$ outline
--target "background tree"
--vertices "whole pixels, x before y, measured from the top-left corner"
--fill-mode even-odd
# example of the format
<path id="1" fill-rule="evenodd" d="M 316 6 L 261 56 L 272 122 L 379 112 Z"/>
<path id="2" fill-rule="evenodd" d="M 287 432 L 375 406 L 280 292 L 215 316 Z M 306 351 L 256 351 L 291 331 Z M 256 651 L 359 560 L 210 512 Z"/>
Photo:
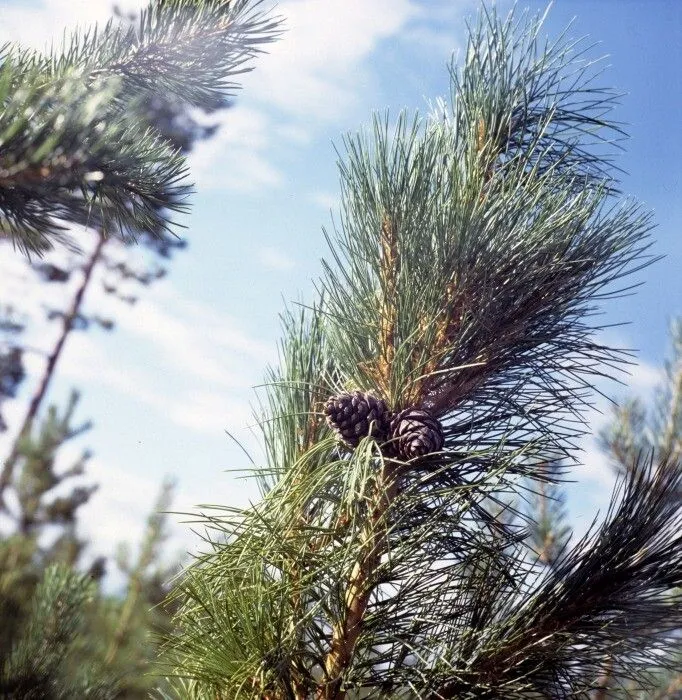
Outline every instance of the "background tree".
<path id="1" fill-rule="evenodd" d="M 29 616 L 9 652 L 0 657 L 0 697 L 15 700 L 47 698 L 67 699 L 76 697 L 106 699 L 119 697 L 115 678 L 107 677 L 77 654 L 77 642 L 84 625 L 84 613 L 92 599 L 93 585 L 87 578 L 62 565 L 50 567 L 31 597 Z"/>
<path id="2" fill-rule="evenodd" d="M 68 693 L 81 686 L 83 666 L 77 667 L 73 658 L 67 662 L 82 628 L 85 611 L 81 608 L 94 591 L 82 575 L 74 572 L 85 544 L 77 534 L 77 513 L 97 487 L 79 486 L 66 491 L 61 487 L 83 474 L 90 453 L 85 452 L 67 469 L 57 467 L 58 456 L 63 445 L 90 429 L 89 422 L 75 428 L 73 420 L 79 396 L 74 391 L 63 413 L 51 406 L 45 419 L 23 438 L 19 448 L 20 471 L 15 475 L 15 502 L 11 511 L 13 526 L 0 540 L 0 617 L 3 622 L 0 631 L 0 681 L 1 697 L 69 697 Z M 53 633 L 56 647 L 41 649 L 46 642 L 41 635 L 41 624 L 48 640 Z M 51 611 L 50 606 L 64 605 L 64 611 Z M 67 669 L 68 664 L 74 664 L 73 672 Z"/>
<path id="3" fill-rule="evenodd" d="M 595 84 L 584 44 L 562 37 L 554 42 L 540 39 L 542 20 L 511 15 L 504 21 L 484 8 L 480 23 L 471 30 L 463 67 L 452 70 L 452 98 L 426 119 L 376 117 L 369 132 L 347 138 L 340 168 L 342 201 L 338 228 L 328 235 L 332 250 L 319 285 L 322 295 L 313 308 L 285 320 L 280 365 L 269 373 L 262 427 L 267 463 L 255 469 L 263 499 L 249 508 L 216 507 L 197 519 L 209 529 L 205 553 L 186 572 L 175 599 L 181 606 L 166 650 L 170 675 L 179 677 L 176 694 L 184 698 L 589 698 L 606 672 L 647 692 L 652 686 L 651 668 L 676 668 L 682 574 L 681 510 L 668 494 L 680 488 L 681 471 L 643 455 L 621 482 L 604 521 L 546 566 L 498 513 L 530 484 L 553 483 L 557 464 L 576 460 L 575 440 L 587 430 L 585 413 L 595 378 L 629 356 L 596 341 L 593 320 L 597 303 L 618 293 L 624 277 L 647 262 L 651 217 L 631 200 L 621 200 L 609 144 L 623 133 L 608 117 L 616 94 Z"/>
<path id="4" fill-rule="evenodd" d="M 251 68 L 251 60 L 276 36 L 278 21 L 263 14 L 259 0 L 169 0 L 150 2 L 137 23 L 127 26 L 111 22 L 96 32 L 71 35 L 61 49 L 45 56 L 10 45 L 2 56 L 2 96 L 4 108 L 0 128 L 4 146 L 0 180 L 3 196 L 0 205 L 2 230 L 26 252 L 43 252 L 67 237 L 64 223 L 91 224 L 106 235 L 169 227 L 169 215 L 183 209 L 188 187 L 183 181 L 186 172 L 184 160 L 165 139 L 138 119 L 138 105 L 153 95 L 175 95 L 193 107 L 219 106 L 236 86 L 230 80 Z"/>
<path id="5" fill-rule="evenodd" d="M 105 563 L 104 557 L 96 557 L 85 574 L 77 572 L 82 551 L 85 543 L 77 534 L 77 511 L 88 499 L 95 488 L 76 487 L 67 495 L 54 497 L 52 492 L 72 477 L 83 474 L 88 452 L 70 469 L 58 471 L 56 465 L 59 447 L 88 429 L 88 424 L 73 429 L 71 421 L 77 398 L 74 394 L 64 414 L 51 410 L 38 435 L 22 444 L 22 467 L 18 481 L 18 508 L 14 518 L 17 526 L 0 541 L 0 658 L 9 660 L 0 675 L 0 697 L 47 697 L 45 688 L 56 688 L 54 697 L 85 697 L 146 698 L 151 689 L 163 683 L 152 667 L 161 634 L 169 631 L 169 613 L 159 605 L 165 597 L 178 563 L 166 564 L 161 548 L 165 537 L 165 526 L 172 495 L 172 482 L 165 482 L 150 516 L 137 561 L 131 566 L 123 555 L 119 562 L 125 577 L 126 596 L 105 592 L 102 587 Z M 55 635 L 66 635 L 69 640 L 57 648 L 40 649 L 34 626 L 43 623 L 73 629 L 67 634 L 55 630 Z M 49 605 L 43 605 L 43 596 L 71 599 L 72 591 L 80 592 L 65 618 L 46 623 L 43 616 L 49 613 Z M 36 676 L 35 654 L 46 657 L 44 669 Z"/>
<path id="6" fill-rule="evenodd" d="M 161 487 L 158 498 L 148 518 L 146 528 L 135 561 L 131 562 L 127 546 L 120 549 L 117 564 L 126 577 L 126 589 L 124 597 L 116 605 L 116 614 L 110 617 L 111 630 L 105 637 L 108 641 L 104 658 L 105 664 L 111 668 L 116 668 L 127 697 L 148 697 L 149 690 L 158 687 L 161 680 L 154 666 L 160 638 L 170 632 L 170 616 L 162 604 L 169 593 L 172 579 L 179 569 L 179 562 L 164 563 L 161 549 L 167 537 L 166 529 L 169 509 L 171 505 L 174 485 L 171 480 L 166 480 Z"/>
<path id="7" fill-rule="evenodd" d="M 637 455 L 643 453 L 654 453 L 657 459 L 664 460 L 678 461 L 682 455 L 682 322 L 678 319 L 673 322 L 670 329 L 671 351 L 663 369 L 663 380 L 657 388 L 652 407 L 647 406 L 646 401 L 639 397 L 633 397 L 623 401 L 613 409 L 611 420 L 600 436 L 601 445 L 617 472 L 622 474 L 631 469 Z M 679 499 L 681 494 L 675 494 Z"/>
<path id="8" fill-rule="evenodd" d="M 549 470 L 553 471 L 556 482 L 542 482 L 530 485 L 526 510 L 527 516 L 523 522 L 529 526 L 529 543 L 538 561 L 549 566 L 553 565 L 561 560 L 562 555 L 569 543 L 572 533 L 572 529 L 569 524 L 566 502 L 565 486 L 561 483 L 562 469 L 560 465 L 550 465 Z"/>
<path id="9" fill-rule="evenodd" d="M 129 262 L 126 244 L 136 239 L 162 261 L 184 245 L 171 231 L 171 215 L 185 208 L 188 191 L 184 154 L 196 139 L 210 135 L 212 127 L 203 126 L 190 117 L 190 109 L 213 111 L 223 107 L 236 86 L 231 79 L 250 69 L 250 61 L 276 36 L 278 21 L 262 13 L 259 0 L 160 0 L 150 3 L 135 21 L 111 22 L 95 31 L 70 36 L 60 52 L 42 56 L 10 45 L 0 57 L 0 141 L 0 234 L 30 256 L 43 256 L 58 242 L 78 250 L 74 237 L 80 227 L 80 242 L 93 230 L 94 244 L 84 261 L 67 268 L 45 258 L 34 264 L 35 272 L 47 283 L 66 283 L 77 269 L 82 277 L 67 308 L 47 310 L 62 328 L 0 477 L 0 492 L 14 486 L 16 532 L 0 542 L 0 603 L 3 625 L 0 643 L 0 696 L 9 698 L 144 697 L 154 682 L 143 675 L 155 644 L 150 634 L 164 629 L 163 615 L 147 610 L 164 596 L 168 571 L 158 560 L 165 517 L 154 512 L 138 563 L 128 571 L 129 592 L 124 600 L 102 594 L 95 583 L 104 575 L 104 560 L 97 558 L 86 575 L 71 572 L 82 546 L 75 532 L 76 514 L 93 490 L 82 486 L 55 498 L 51 490 L 82 471 L 87 455 L 67 471 L 57 471 L 54 460 L 61 445 L 87 428 L 71 428 L 75 395 L 62 416 L 53 408 L 41 422 L 39 413 L 68 334 L 93 322 L 110 329 L 110 319 L 83 311 L 85 294 L 102 267 L 106 292 L 134 304 L 120 289 L 127 280 L 147 285 L 165 273 L 158 263 L 150 267 Z M 18 368 L 22 347 L 2 355 L 3 398 L 13 395 L 22 376 Z M 42 536 L 56 524 L 63 532 L 45 551 Z M 168 506 L 171 486 L 165 484 L 157 506 Z M 66 560 L 69 566 L 49 566 L 51 559 Z M 21 328 L 7 323 L 2 328 L 17 333 Z"/>

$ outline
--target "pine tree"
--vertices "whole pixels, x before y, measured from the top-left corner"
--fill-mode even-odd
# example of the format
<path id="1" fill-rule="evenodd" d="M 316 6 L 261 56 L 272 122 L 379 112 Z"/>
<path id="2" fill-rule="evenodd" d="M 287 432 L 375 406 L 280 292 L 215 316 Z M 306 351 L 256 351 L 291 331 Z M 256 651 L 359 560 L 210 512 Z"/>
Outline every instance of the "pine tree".
<path id="1" fill-rule="evenodd" d="M 0 657 L 5 657 L 17 637 L 27 628 L 32 598 L 51 565 L 73 568 L 78 564 L 85 544 L 77 532 L 77 516 L 79 510 L 88 500 L 97 487 L 79 485 L 67 491 L 64 487 L 75 477 L 83 476 L 90 454 L 86 451 L 72 464 L 65 468 L 57 461 L 63 446 L 89 429 L 89 422 L 74 427 L 73 421 L 79 395 L 74 392 L 63 412 L 52 406 L 44 420 L 21 442 L 19 468 L 13 483 L 9 527 L 4 527 L 0 542 L 0 617 L 3 621 L 0 631 Z"/>
<path id="2" fill-rule="evenodd" d="M 134 562 L 130 561 L 127 547 L 123 547 L 119 552 L 117 564 L 126 576 L 127 580 L 125 596 L 117 602 L 109 619 L 110 628 L 105 637 L 107 641 L 104 660 L 106 667 L 117 669 L 117 676 L 121 678 L 120 685 L 126 698 L 148 697 L 148 690 L 159 686 L 161 680 L 155 666 L 160 637 L 170 632 L 170 617 L 162 605 L 169 591 L 170 582 L 178 571 L 179 563 L 164 565 L 161 560 L 161 548 L 167 537 L 167 525 L 168 513 L 172 500 L 174 483 L 167 478 L 162 485 L 156 502 L 148 519 L 137 557 Z"/>
<path id="3" fill-rule="evenodd" d="M 186 571 L 174 598 L 180 606 L 165 658 L 179 698 L 343 699 L 348 698 L 590 698 L 608 682 L 632 684 L 622 692 L 649 692 L 656 682 L 652 669 L 680 669 L 676 652 L 682 620 L 682 511 L 670 494 L 680 490 L 682 476 L 670 451 L 630 454 L 607 516 L 579 541 L 552 555 L 552 566 L 530 554 L 526 539 L 500 515 L 512 503 L 556 483 L 556 467 L 577 460 L 575 441 L 587 430 L 585 412 L 596 377 L 630 359 L 628 353 L 598 343 L 593 317 L 597 304 L 627 288 L 627 277 L 649 261 L 651 216 L 632 200 L 620 197 L 612 145 L 623 133 L 608 115 L 618 99 L 613 91 L 599 86 L 584 42 L 541 40 L 542 19 L 511 14 L 505 21 L 486 9 L 471 32 L 463 67 L 451 69 L 452 98 L 424 118 L 377 116 L 369 131 L 347 137 L 340 167 L 342 200 L 339 225 L 327 235 L 331 246 L 314 305 L 285 315 L 279 366 L 270 369 L 260 422 L 267 462 L 254 470 L 263 500 L 245 509 L 216 506 L 198 519 L 208 530 L 205 552 Z"/>
<path id="4" fill-rule="evenodd" d="M 643 453 L 654 453 L 659 460 L 667 459 L 677 462 L 682 456 L 682 320 L 678 319 L 671 324 L 670 332 L 671 342 L 671 353 L 664 366 L 663 379 L 657 388 L 653 406 L 647 407 L 645 401 L 637 397 L 626 399 L 614 408 L 610 422 L 600 435 L 601 444 L 618 473 L 626 473 L 636 461 L 637 455 Z"/>
<path id="5" fill-rule="evenodd" d="M 566 496 L 563 486 L 559 483 L 561 476 L 561 465 L 551 465 L 548 470 L 554 471 L 555 482 L 545 482 L 541 481 L 528 487 L 529 494 L 526 520 L 529 528 L 529 543 L 537 557 L 538 561 L 551 567 L 560 560 L 562 554 L 569 543 L 572 533 L 572 529 L 568 523 L 568 516 L 566 508 Z"/>
<path id="6" fill-rule="evenodd" d="M 169 631 L 169 614 L 161 604 L 167 593 L 169 583 L 177 569 L 177 564 L 163 564 L 160 550 L 165 538 L 165 524 L 172 494 L 172 483 L 165 482 L 149 519 L 137 561 L 129 566 L 123 557 L 120 564 L 127 580 L 127 594 L 123 597 L 104 593 L 101 588 L 106 560 L 97 556 L 85 574 L 81 555 L 86 544 L 77 531 L 78 512 L 95 490 L 95 486 L 78 486 L 64 495 L 55 496 L 52 492 L 74 477 L 82 476 L 89 456 L 87 451 L 69 468 L 58 467 L 57 462 L 62 446 L 90 429 L 88 422 L 74 428 L 72 421 L 78 398 L 74 392 L 63 414 L 52 408 L 36 433 L 23 441 L 12 514 L 16 527 L 0 539 L 0 660 L 11 659 L 5 669 L 0 665 L 0 698 L 48 697 L 145 698 L 150 690 L 163 684 L 152 668 L 160 635 Z M 86 591 L 88 599 L 77 597 L 62 624 L 75 626 L 64 646 L 36 651 L 38 643 L 35 616 L 35 608 L 46 614 L 51 604 L 43 604 L 43 596 L 70 596 L 72 590 Z M 40 677 L 35 676 L 35 654 L 41 655 Z"/>
<path id="7" fill-rule="evenodd" d="M 113 700 L 119 696 L 115 678 L 106 678 L 78 655 L 77 643 L 84 624 L 85 611 L 93 596 L 93 583 L 63 564 L 49 567 L 32 597 L 28 618 L 14 642 L 9 653 L 0 657 L 0 697 L 6 700 L 71 700 L 75 698 L 90 698 L 94 700 Z"/>

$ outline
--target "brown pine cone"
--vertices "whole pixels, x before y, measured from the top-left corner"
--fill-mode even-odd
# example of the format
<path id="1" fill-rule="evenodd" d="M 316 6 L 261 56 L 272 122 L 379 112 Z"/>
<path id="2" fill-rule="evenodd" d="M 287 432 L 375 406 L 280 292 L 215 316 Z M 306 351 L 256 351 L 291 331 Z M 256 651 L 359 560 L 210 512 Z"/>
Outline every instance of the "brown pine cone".
<path id="1" fill-rule="evenodd" d="M 414 408 L 408 408 L 394 415 L 391 422 L 390 431 L 391 436 L 390 449 L 397 457 L 409 460 L 442 450 L 444 443 L 444 436 L 443 429 L 439 421 L 429 413 L 423 410 Z"/>
<path id="2" fill-rule="evenodd" d="M 369 435 L 379 441 L 385 440 L 389 431 L 390 415 L 383 400 L 365 392 L 355 391 L 351 393 L 346 392 L 330 397 L 325 406 L 325 410 L 328 425 L 332 428 L 343 442 L 352 447 L 356 447 L 362 438 Z"/>

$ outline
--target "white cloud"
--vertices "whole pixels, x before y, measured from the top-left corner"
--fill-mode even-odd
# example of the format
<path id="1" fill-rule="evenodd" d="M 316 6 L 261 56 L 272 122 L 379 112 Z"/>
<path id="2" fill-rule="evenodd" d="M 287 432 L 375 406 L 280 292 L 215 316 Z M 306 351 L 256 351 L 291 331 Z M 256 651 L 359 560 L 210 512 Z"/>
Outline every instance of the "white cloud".
<path id="1" fill-rule="evenodd" d="M 304 145 L 310 143 L 311 139 L 311 133 L 303 127 L 292 123 L 288 124 L 284 124 L 274 125 L 274 129 L 275 135 L 287 142 L 297 145 Z"/>
<path id="2" fill-rule="evenodd" d="M 480 0 L 421 0 L 418 16 L 400 33 L 400 39 L 417 46 L 421 52 L 428 52 L 432 56 L 441 60 L 445 59 L 449 60 L 453 53 L 456 57 L 462 46 L 466 27 L 463 21 L 464 17 L 471 17 L 480 6 Z"/>
<path id="3" fill-rule="evenodd" d="M 625 381 L 631 391 L 648 394 L 652 392 L 656 387 L 664 378 L 664 373 L 660 367 L 656 367 L 646 362 L 641 361 L 629 370 L 629 375 Z"/>
<path id="4" fill-rule="evenodd" d="M 338 195 L 333 193 L 320 191 L 312 193 L 309 196 L 310 201 L 326 210 L 337 210 L 340 205 L 340 199 Z"/>
<path id="5" fill-rule="evenodd" d="M 272 136 L 273 124 L 269 116 L 265 113 L 239 103 L 222 113 L 217 120 L 221 127 L 211 139 L 197 143 L 190 156 L 191 174 L 199 189 L 228 189 L 240 192 L 249 192 L 258 191 L 265 187 L 276 187 L 282 182 L 282 175 L 269 161 L 273 140 Z"/>
<path id="6" fill-rule="evenodd" d="M 374 0 L 371 4 L 360 0 L 291 0 L 278 5 L 276 12 L 284 17 L 287 30 L 281 39 L 268 47 L 266 55 L 259 57 L 254 71 L 244 78 L 245 89 L 238 99 L 237 106 L 226 111 L 221 118 L 221 128 L 211 140 L 197 146 L 191 158 L 193 176 L 201 188 L 217 188 L 243 192 L 251 192 L 281 185 L 284 177 L 272 163 L 273 153 L 286 144 L 305 145 L 324 124 L 341 122 L 350 109 L 356 106 L 362 92 L 357 86 L 371 83 L 371 72 L 365 63 L 380 41 L 396 34 L 413 18 L 418 16 L 417 6 L 410 0 Z"/>
<path id="7" fill-rule="evenodd" d="M 275 350 L 252 338 L 237 327 L 234 320 L 199 303 L 180 299 L 172 286 L 162 282 L 163 288 L 132 308 L 119 315 L 117 326 L 127 342 L 140 349 L 135 361 L 111 356 L 93 336 L 77 333 L 71 338 L 60 365 L 60 375 L 73 382 L 106 387 L 150 407 L 179 427 L 215 437 L 225 429 L 242 427 L 251 421 L 250 389 L 258 380 L 255 370 L 274 358 Z M 141 358 L 150 355 L 154 362 L 145 364 Z"/>
<path id="8" fill-rule="evenodd" d="M 605 492 L 603 490 L 610 490 L 614 481 L 614 475 L 607 456 L 601 449 L 598 443 L 596 436 L 591 436 L 583 440 L 582 451 L 578 456 L 581 462 L 571 472 L 571 477 L 575 479 L 582 484 L 589 484 L 595 488 L 595 493 Z"/>
<path id="9" fill-rule="evenodd" d="M 246 333 L 234 319 L 204 304 L 183 298 L 168 280 L 160 281 L 132 307 L 121 309 L 120 303 L 105 293 L 97 278 L 88 289 L 85 310 L 96 309 L 97 313 L 115 319 L 117 334 L 111 339 L 97 332 L 71 334 L 59 363 L 59 377 L 78 386 L 84 384 L 105 387 L 148 406 L 177 425 L 205 435 L 220 435 L 225 428 L 232 430 L 251 422 L 251 387 L 259 381 L 261 368 L 276 358 L 276 350 Z M 0 263 L 0 275 L 3 298 L 21 300 L 21 309 L 31 320 L 21 342 L 42 352 L 29 352 L 24 356 L 28 378 L 22 388 L 22 401 L 4 403 L 3 412 L 13 434 L 25 411 L 23 401 L 34 388 L 44 368 L 45 352 L 51 349 L 60 331 L 60 322 L 44 323 L 44 306 L 64 309 L 80 281 L 80 273 L 74 273 L 68 284 L 36 284 L 35 277 L 19 254 L 5 247 Z M 286 269 L 293 261 L 273 249 L 265 252 L 265 262 L 278 269 Z M 109 344 L 122 342 L 137 349 L 134 356 L 112 354 Z M 0 445 L 9 437 L 0 435 Z"/>
<path id="10" fill-rule="evenodd" d="M 257 258 L 261 265 L 267 269 L 278 271 L 286 271 L 295 268 L 295 261 L 282 251 L 274 247 L 268 246 L 262 246 L 257 251 Z"/>
<path id="11" fill-rule="evenodd" d="M 306 119 L 333 121 L 355 104 L 359 94 L 358 85 L 366 82 L 368 78 L 364 63 L 380 41 L 400 31 L 418 12 L 417 6 L 409 0 L 374 0 L 370 4 L 364 0 L 292 0 L 279 4 L 276 11 L 284 17 L 286 31 L 281 40 L 268 48 L 268 55 L 260 58 L 257 68 L 247 81 L 247 90 L 265 104 L 274 105 L 287 114 Z"/>
<path id="12" fill-rule="evenodd" d="M 242 388 L 247 386 L 242 373 L 230 371 L 230 364 L 264 363 L 272 358 L 274 350 L 242 331 L 233 319 L 203 304 L 181 298 L 171 284 L 162 283 L 152 296 L 140 301 L 129 313 L 122 314 L 119 324 L 120 328 L 141 340 L 151 344 L 156 357 L 170 366 L 194 378 L 225 388 Z"/>
<path id="13" fill-rule="evenodd" d="M 243 428 L 251 421 L 251 410 L 247 402 L 234 399 L 226 394 L 205 389 L 188 392 L 178 401 L 166 401 L 166 415 L 178 426 L 213 436 L 219 435 L 226 430 L 232 431 L 236 426 Z"/>

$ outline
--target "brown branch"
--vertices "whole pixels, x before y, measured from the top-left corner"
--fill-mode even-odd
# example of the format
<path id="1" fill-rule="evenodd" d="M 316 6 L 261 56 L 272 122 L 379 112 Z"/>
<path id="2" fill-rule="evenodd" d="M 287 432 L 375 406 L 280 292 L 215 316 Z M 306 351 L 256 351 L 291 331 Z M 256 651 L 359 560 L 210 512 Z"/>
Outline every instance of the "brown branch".
<path id="1" fill-rule="evenodd" d="M 74 177 L 74 171 L 82 165 L 82 160 L 77 157 L 68 158 L 63 155 L 57 157 L 46 163 L 30 166 L 23 162 L 14 166 L 0 168 L 0 188 L 11 188 L 32 186 L 42 182 L 52 181 L 63 182 L 67 179 L 73 181 Z"/>
<path id="2" fill-rule="evenodd" d="M 289 631 L 298 649 L 302 647 L 302 640 L 297 627 L 298 620 L 302 619 L 304 612 L 303 602 L 300 590 L 301 586 L 301 557 L 285 557 L 282 566 L 282 571 L 288 576 L 292 593 L 290 597 L 291 615 L 289 622 Z M 310 403 L 310 411 L 305 427 L 298 429 L 299 446 L 298 457 L 302 456 L 315 445 L 319 436 L 319 431 L 324 422 L 321 416 L 321 408 L 325 398 L 319 388 L 314 388 Z M 295 661 L 291 679 L 292 691 L 296 700 L 306 700 L 311 680 L 305 668 L 297 667 Z M 294 539 L 297 532 L 309 526 L 309 520 L 305 513 L 305 505 L 294 519 L 282 538 L 286 541 Z M 317 537 L 307 544 L 303 558 L 307 559 L 310 553 L 320 548 Z M 296 486 L 296 479 L 292 486 Z"/>
<path id="3" fill-rule="evenodd" d="M 376 585 L 376 573 L 386 546 L 387 513 L 397 493 L 397 475 L 393 465 L 385 461 L 376 483 L 374 501 L 363 532 L 360 554 L 350 574 L 344 598 L 344 612 L 341 620 L 333 625 L 331 647 L 325 662 L 325 674 L 328 681 L 318 690 L 317 700 L 345 700 L 346 692 L 342 687 L 344 673 L 351 664 L 362 629 L 365 615 L 373 591 Z"/>
<path id="4" fill-rule="evenodd" d="M 99 260 L 104 246 L 107 240 L 104 235 L 100 234 L 96 245 L 83 270 L 83 278 L 74 296 L 70 307 L 62 319 L 62 329 L 55 345 L 49 355 L 38 387 L 32 397 L 20 429 L 0 474 L 0 506 L 4 507 L 3 493 L 11 481 L 14 469 L 19 457 L 21 444 L 29 435 L 38 412 L 46 395 L 56 368 L 57 363 L 61 355 L 67 339 L 73 329 L 73 323 L 78 316 L 95 267 Z"/>
<path id="5" fill-rule="evenodd" d="M 391 389 L 391 376 L 395 353 L 397 317 L 396 299 L 397 287 L 397 281 L 400 269 L 400 260 L 398 248 L 398 236 L 397 227 L 394 220 L 386 215 L 382 222 L 380 234 L 380 279 L 381 289 L 379 355 L 377 365 L 377 370 L 379 386 L 385 397 L 389 398 Z"/>
<path id="6" fill-rule="evenodd" d="M 484 149 L 486 144 L 487 132 L 485 120 L 483 118 L 479 118 L 477 125 L 477 138 L 476 145 L 478 154 L 480 155 Z"/>
<path id="7" fill-rule="evenodd" d="M 429 326 L 434 325 L 436 330 L 432 343 L 427 346 L 425 342 L 421 348 L 421 357 L 429 357 L 422 366 L 415 369 L 414 373 L 420 375 L 407 392 L 407 405 L 421 405 L 431 392 L 432 388 L 438 381 L 433 374 L 443 368 L 442 364 L 451 349 L 453 340 L 464 322 L 468 311 L 464 294 L 458 294 L 458 286 L 454 278 L 446 287 L 443 302 L 443 306 L 434 323 L 422 320 L 420 329 L 422 338 L 427 334 Z"/>

